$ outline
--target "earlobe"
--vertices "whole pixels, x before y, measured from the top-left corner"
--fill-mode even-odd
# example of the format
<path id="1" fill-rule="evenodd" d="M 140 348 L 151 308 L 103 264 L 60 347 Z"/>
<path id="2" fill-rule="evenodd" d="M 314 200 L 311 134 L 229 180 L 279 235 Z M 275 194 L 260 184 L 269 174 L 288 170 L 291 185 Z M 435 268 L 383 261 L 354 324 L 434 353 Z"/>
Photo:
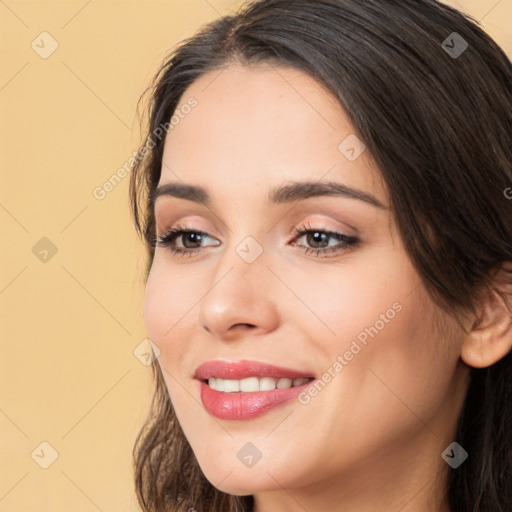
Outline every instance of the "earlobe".
<path id="1" fill-rule="evenodd" d="M 481 311 L 481 315 L 475 321 L 472 327 L 466 336 L 461 348 L 461 358 L 468 365 L 477 368 L 484 368 L 492 365 L 497 362 L 508 354 L 512 347 L 512 315 L 505 301 L 497 291 L 491 290 L 482 298 Z"/>

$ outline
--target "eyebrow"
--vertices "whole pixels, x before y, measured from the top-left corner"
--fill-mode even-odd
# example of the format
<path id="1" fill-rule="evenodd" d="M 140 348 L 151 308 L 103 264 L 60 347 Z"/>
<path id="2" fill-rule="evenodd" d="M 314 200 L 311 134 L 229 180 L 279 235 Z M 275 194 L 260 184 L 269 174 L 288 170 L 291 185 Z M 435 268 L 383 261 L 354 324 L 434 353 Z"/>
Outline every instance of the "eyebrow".
<path id="1" fill-rule="evenodd" d="M 325 196 L 334 196 L 360 200 L 381 209 L 388 209 L 377 198 L 372 195 L 354 188 L 335 182 L 326 182 L 302 181 L 300 182 L 290 182 L 272 189 L 267 196 L 267 203 L 270 205 L 276 205 L 303 200 L 314 197 Z M 163 185 L 155 189 L 150 195 L 149 200 L 152 209 L 157 199 L 162 196 L 169 196 L 196 202 L 200 204 L 207 205 L 211 204 L 212 200 L 206 189 L 200 186 L 172 182 Z"/>

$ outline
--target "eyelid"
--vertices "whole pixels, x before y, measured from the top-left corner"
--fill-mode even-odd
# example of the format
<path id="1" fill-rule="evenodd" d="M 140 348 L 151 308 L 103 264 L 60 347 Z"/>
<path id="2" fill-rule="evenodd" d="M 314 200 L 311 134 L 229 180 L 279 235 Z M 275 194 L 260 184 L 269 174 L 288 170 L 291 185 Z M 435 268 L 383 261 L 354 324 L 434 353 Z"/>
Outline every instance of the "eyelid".
<path id="1" fill-rule="evenodd" d="M 177 226 L 185 230 L 206 232 L 208 235 L 213 236 L 213 232 L 217 234 L 214 236 L 222 236 L 215 228 L 211 228 L 212 223 L 208 221 L 209 227 L 202 227 L 202 224 L 205 224 L 204 217 L 196 215 L 189 215 L 184 217 L 180 215 L 179 220 L 172 220 L 166 219 L 159 222 L 155 216 L 155 231 L 157 236 L 164 235 L 172 229 L 176 229 Z"/>
<path id="2" fill-rule="evenodd" d="M 332 258 L 342 254 L 346 254 L 350 252 L 361 245 L 361 241 L 359 237 L 347 234 L 340 230 L 335 229 L 331 230 L 322 226 L 313 226 L 313 223 L 305 222 L 299 227 L 294 227 L 292 231 L 293 239 L 288 245 L 300 248 L 307 255 L 312 253 L 316 253 L 316 258 Z M 183 225 L 177 224 L 152 241 L 153 248 L 158 246 L 166 248 L 175 256 L 190 257 L 210 246 L 203 246 L 188 248 L 175 247 L 173 244 L 184 235 L 192 233 L 200 235 L 200 244 L 204 237 L 215 239 L 206 231 Z M 312 233 L 321 233 L 325 236 L 338 241 L 335 245 L 317 248 L 296 243 L 298 240 Z M 212 246 L 218 246 L 218 243 Z"/>
<path id="3" fill-rule="evenodd" d="M 310 205 L 299 204 L 294 208 L 295 212 L 291 214 L 291 221 L 292 225 L 303 224 L 303 223 L 314 224 L 317 229 L 321 225 L 333 226 L 325 228 L 329 230 L 337 230 L 341 229 L 347 234 L 359 237 L 360 231 L 356 226 L 357 223 L 354 217 L 354 212 L 341 207 L 334 207 L 330 205 L 320 205 L 316 204 Z"/>
<path id="4" fill-rule="evenodd" d="M 359 205 L 352 205 L 348 208 L 345 201 L 329 202 L 334 198 L 324 198 L 319 202 L 320 198 L 311 198 L 297 202 L 290 215 L 284 214 L 291 222 L 292 226 L 307 221 L 324 223 L 326 218 L 335 223 L 343 225 L 344 233 L 348 229 L 353 236 L 359 236 L 360 231 L 356 226 L 362 221 Z M 219 222 L 224 230 L 233 232 L 212 209 L 200 204 L 183 204 L 188 202 L 180 201 L 176 207 L 173 198 L 162 196 L 159 203 L 155 203 L 154 212 L 155 226 L 162 225 L 167 229 L 176 222 L 182 224 L 190 220 L 201 220 L 211 226 Z M 209 232 L 221 236 L 219 231 L 214 227 Z M 171 202 L 166 204 L 166 199 Z M 272 222 L 272 226 L 277 225 Z M 199 228 L 205 230 L 207 228 Z"/>
<path id="5" fill-rule="evenodd" d="M 288 224 L 287 232 L 292 233 L 297 229 L 297 226 L 307 227 L 308 230 L 314 230 L 336 232 L 346 235 L 348 237 L 360 239 L 361 235 L 360 230 L 350 224 L 337 219 L 330 219 L 330 221 L 326 221 L 326 216 L 313 212 L 312 215 L 305 218 L 303 212 L 299 217 L 294 215 L 295 219 L 292 223 Z M 205 223 L 204 217 L 196 214 L 190 214 L 192 215 L 180 216 L 179 220 L 165 219 L 165 221 L 155 222 L 155 233 L 157 237 L 163 236 L 171 230 L 175 230 L 177 226 L 184 230 L 206 233 L 210 238 L 219 238 L 223 235 L 214 227 L 212 227 L 212 222 L 208 221 L 208 227 L 203 227 L 200 225 Z M 267 232 L 267 233 L 275 229 L 276 223 Z"/>

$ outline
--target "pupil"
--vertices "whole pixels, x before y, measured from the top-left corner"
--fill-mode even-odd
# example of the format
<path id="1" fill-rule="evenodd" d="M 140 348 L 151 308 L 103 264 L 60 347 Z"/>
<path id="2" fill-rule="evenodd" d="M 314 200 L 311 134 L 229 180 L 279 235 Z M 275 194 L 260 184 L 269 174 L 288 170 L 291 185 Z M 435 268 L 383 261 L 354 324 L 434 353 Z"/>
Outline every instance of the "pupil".
<path id="1" fill-rule="evenodd" d="M 316 242 L 317 243 L 321 243 L 322 241 L 322 237 L 326 237 L 327 236 L 323 233 L 319 232 L 313 232 L 315 233 L 311 233 L 307 236 L 309 237 L 308 242 L 309 244 L 314 246 Z M 321 247 L 325 247 L 325 244 L 322 244 Z M 325 238 L 323 241 L 325 242 Z"/>
<path id="2" fill-rule="evenodd" d="M 195 233 L 188 233 L 184 241 L 184 246 L 188 248 L 187 243 L 187 242 L 191 242 L 192 244 L 200 242 L 201 237 L 202 236 Z"/>

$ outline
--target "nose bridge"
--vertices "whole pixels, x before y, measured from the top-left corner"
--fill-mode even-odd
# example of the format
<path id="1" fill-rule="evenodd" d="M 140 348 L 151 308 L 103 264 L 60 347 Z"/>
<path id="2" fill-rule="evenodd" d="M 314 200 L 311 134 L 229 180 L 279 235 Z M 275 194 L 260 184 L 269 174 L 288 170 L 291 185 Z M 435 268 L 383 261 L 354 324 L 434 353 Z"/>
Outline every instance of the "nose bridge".
<path id="1" fill-rule="evenodd" d="M 236 325 L 247 324 L 254 326 L 260 331 L 266 331 L 274 329 L 278 321 L 277 305 L 275 301 L 275 295 L 271 293 L 272 285 L 271 273 L 266 266 L 268 261 L 262 244 L 253 237 L 249 235 L 237 240 L 236 235 L 232 234 L 232 238 L 218 260 L 210 287 L 200 304 L 199 322 L 203 328 L 219 337 L 228 337 Z"/>
<path id="2" fill-rule="evenodd" d="M 268 256 L 264 248 L 266 236 L 264 226 L 252 221 L 260 213 L 250 210 L 247 202 L 243 206 L 244 198 L 240 198 L 242 202 L 232 202 L 231 207 L 234 212 L 233 217 L 236 221 L 231 224 L 231 228 L 224 244 L 224 249 L 219 259 L 215 274 L 215 282 L 229 270 L 232 279 L 235 274 L 245 281 L 247 286 L 268 281 L 268 270 L 265 266 L 268 262 Z M 252 294 L 255 290 L 247 290 Z"/>

